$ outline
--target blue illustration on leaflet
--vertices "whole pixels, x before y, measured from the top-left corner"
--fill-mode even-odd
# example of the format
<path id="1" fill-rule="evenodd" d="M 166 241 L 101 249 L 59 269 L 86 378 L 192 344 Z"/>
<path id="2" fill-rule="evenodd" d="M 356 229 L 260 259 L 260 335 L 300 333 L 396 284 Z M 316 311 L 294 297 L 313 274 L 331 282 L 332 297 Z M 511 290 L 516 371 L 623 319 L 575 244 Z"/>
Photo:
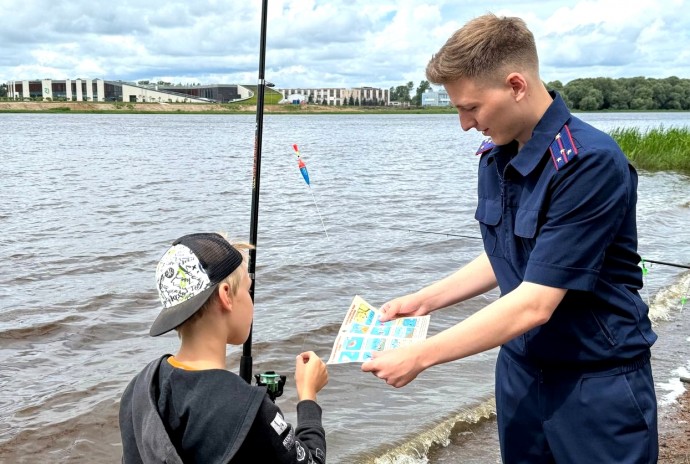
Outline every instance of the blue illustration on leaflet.
<path id="1" fill-rule="evenodd" d="M 381 322 L 379 318 L 380 311 L 368 303 L 357 294 L 350 306 L 334 343 L 332 351 L 326 364 L 332 364 L 356 362 L 363 362 L 371 358 L 373 352 L 392 349 L 418 342 L 426 338 L 429 324 L 430 316 L 408 317 L 400 318 L 385 322 Z"/>

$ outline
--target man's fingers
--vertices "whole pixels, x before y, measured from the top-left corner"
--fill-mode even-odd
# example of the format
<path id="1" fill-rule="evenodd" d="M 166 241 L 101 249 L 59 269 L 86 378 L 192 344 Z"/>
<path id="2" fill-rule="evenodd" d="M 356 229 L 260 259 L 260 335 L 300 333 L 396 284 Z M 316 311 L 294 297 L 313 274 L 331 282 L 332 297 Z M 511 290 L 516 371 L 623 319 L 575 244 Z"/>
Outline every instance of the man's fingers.
<path id="1" fill-rule="evenodd" d="M 382 322 L 386 322 L 392 319 L 393 315 L 394 314 L 390 314 L 391 305 L 389 301 L 379 308 L 380 309 L 379 320 Z"/>
<path id="2" fill-rule="evenodd" d="M 375 374 L 376 369 L 374 361 L 380 354 L 380 352 L 371 352 L 372 358 L 364 362 L 361 367 L 361 370 L 367 372 L 374 372 Z"/>

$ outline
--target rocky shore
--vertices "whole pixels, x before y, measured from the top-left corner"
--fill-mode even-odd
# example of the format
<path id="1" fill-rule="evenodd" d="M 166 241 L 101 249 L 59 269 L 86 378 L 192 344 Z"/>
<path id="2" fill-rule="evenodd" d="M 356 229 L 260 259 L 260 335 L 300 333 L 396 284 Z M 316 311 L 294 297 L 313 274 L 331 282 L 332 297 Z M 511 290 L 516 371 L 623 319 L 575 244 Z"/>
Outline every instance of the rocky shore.
<path id="1" fill-rule="evenodd" d="M 660 446 L 659 463 L 664 463 L 679 464 L 683 463 L 690 464 L 690 391 L 687 390 L 679 397 L 675 403 L 659 416 L 659 442 Z"/>

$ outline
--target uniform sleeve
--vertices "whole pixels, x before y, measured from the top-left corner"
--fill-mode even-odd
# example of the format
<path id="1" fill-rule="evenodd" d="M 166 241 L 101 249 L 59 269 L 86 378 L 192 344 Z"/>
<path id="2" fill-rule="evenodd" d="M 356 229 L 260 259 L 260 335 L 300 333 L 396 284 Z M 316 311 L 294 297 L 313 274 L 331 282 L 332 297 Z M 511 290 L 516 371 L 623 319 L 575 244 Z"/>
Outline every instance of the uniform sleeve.
<path id="1" fill-rule="evenodd" d="M 614 148 L 587 154 L 583 153 L 557 173 L 553 180 L 545 222 L 539 232 L 523 280 L 549 286 L 574 290 L 591 291 L 596 284 L 607 247 L 612 243 L 630 206 L 630 191 L 632 184 L 625 156 Z"/>
<path id="2" fill-rule="evenodd" d="M 326 464 L 326 449 L 325 432 L 322 426 L 322 412 L 320 406 L 314 401 L 306 400 L 299 402 L 297 406 L 297 415 L 298 425 L 296 429 L 290 424 L 286 422 L 281 410 L 266 396 L 260 408 L 247 440 L 255 451 L 256 462 L 270 462 L 284 464 L 294 463 L 315 464 Z"/>

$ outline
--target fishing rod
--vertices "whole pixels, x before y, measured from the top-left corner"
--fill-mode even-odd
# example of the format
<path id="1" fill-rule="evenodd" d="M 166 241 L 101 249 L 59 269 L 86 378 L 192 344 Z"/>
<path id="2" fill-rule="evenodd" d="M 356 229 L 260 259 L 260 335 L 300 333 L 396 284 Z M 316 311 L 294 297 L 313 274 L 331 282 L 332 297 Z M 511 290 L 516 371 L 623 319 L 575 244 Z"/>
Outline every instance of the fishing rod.
<path id="1" fill-rule="evenodd" d="M 260 48 L 257 93 L 257 102 L 253 170 L 250 227 L 250 237 L 249 242 L 252 246 L 249 251 L 248 273 L 251 280 L 250 296 L 254 303 L 256 258 L 256 250 L 258 226 L 259 199 L 260 183 L 261 153 L 263 125 L 263 115 L 265 88 L 267 84 L 264 77 L 265 69 L 265 56 L 268 0 L 262 0 Z M 240 362 L 239 376 L 247 382 L 251 384 L 252 370 L 252 357 L 251 350 L 253 326 L 252 322 L 247 340 L 244 342 Z"/>

